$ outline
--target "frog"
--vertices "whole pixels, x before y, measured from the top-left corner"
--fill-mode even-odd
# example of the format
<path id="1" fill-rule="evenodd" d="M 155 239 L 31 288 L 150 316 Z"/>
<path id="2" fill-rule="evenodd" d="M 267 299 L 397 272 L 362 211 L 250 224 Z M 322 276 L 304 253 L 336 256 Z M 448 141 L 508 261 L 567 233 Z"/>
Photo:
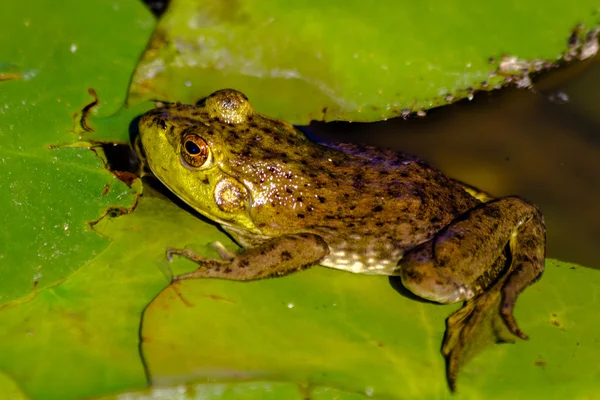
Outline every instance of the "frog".
<path id="1" fill-rule="evenodd" d="M 136 146 L 139 156 L 161 183 L 195 210 L 222 227 L 242 248 L 239 252 L 228 251 L 221 243 L 214 244 L 220 258 L 206 258 L 189 249 L 168 248 L 169 261 L 175 256 L 185 257 L 198 265 L 195 271 L 173 277 L 173 282 L 202 278 L 215 278 L 246 281 L 286 275 L 318 265 L 353 273 L 399 277 L 403 286 L 419 298 L 442 304 L 463 302 L 463 307 L 449 317 L 442 352 L 446 358 L 448 384 L 455 391 L 457 371 L 467 358 L 480 325 L 487 323 L 495 333 L 496 342 L 528 337 L 519 327 L 513 314 L 516 299 L 522 291 L 540 278 L 544 270 L 545 250 L 545 225 L 543 215 L 537 206 L 518 196 L 494 197 L 448 176 L 419 158 L 392 150 L 347 143 L 317 143 L 290 123 L 256 112 L 245 95 L 231 88 L 215 92 L 196 104 L 166 103 L 149 111 L 139 118 Z"/>

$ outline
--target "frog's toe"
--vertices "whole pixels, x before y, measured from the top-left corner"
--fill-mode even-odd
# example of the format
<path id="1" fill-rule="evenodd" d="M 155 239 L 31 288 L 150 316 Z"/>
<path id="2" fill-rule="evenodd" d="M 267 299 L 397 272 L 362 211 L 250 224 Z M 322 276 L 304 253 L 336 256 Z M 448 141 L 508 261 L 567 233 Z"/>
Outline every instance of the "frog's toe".
<path id="1" fill-rule="evenodd" d="M 500 313 L 504 322 L 511 333 L 515 335 L 524 340 L 528 340 L 528 335 L 525 334 L 519 327 L 514 316 L 513 312 L 514 306 L 514 302 L 509 304 L 503 304 L 500 309 Z"/>
<path id="2" fill-rule="evenodd" d="M 177 249 L 169 247 L 168 249 L 167 247 L 165 254 L 168 261 L 168 262 L 172 262 L 173 260 L 173 255 L 176 254 L 177 254 Z"/>
<path id="3" fill-rule="evenodd" d="M 446 332 L 442 347 L 442 353 L 445 357 L 447 366 L 446 370 L 448 382 L 451 390 L 455 390 L 457 376 L 460 369 L 473 357 L 489 345 L 499 342 L 514 342 L 516 338 L 527 338 L 517 326 L 511 310 L 509 314 L 505 315 L 501 306 L 502 300 L 501 290 L 502 280 L 495 287 L 468 301 L 458 310 L 449 317 L 446 322 Z"/>

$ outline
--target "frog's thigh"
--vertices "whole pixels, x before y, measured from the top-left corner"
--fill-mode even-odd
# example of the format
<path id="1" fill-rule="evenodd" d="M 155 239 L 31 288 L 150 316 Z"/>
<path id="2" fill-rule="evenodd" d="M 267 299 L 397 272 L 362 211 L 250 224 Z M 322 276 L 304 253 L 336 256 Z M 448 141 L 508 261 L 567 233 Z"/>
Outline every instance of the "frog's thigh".
<path id="1" fill-rule="evenodd" d="M 545 229 L 542 215 L 535 206 L 517 197 L 505 197 L 481 205 L 468 211 L 456 219 L 429 241 L 420 245 L 408 253 L 399 263 L 401 277 L 404 285 L 418 296 L 441 303 L 451 303 L 470 299 L 484 291 L 503 274 L 508 274 L 503 290 L 502 315 L 512 315 L 512 309 L 517 296 L 520 292 L 540 277 L 544 267 L 545 245 Z M 495 262 L 503 253 L 509 244 L 512 261 L 508 271 L 503 264 Z"/>
<path id="2" fill-rule="evenodd" d="M 192 259 L 201 266 L 198 270 L 191 273 L 178 276 L 174 280 L 201 278 L 220 278 L 234 280 L 251 280 L 284 275 L 315 265 L 328 254 L 329 248 L 322 238 L 313 234 L 298 234 L 277 237 L 263 243 L 259 246 L 247 249 L 230 260 L 210 260 Z M 188 258 L 192 258 L 182 254 Z"/>

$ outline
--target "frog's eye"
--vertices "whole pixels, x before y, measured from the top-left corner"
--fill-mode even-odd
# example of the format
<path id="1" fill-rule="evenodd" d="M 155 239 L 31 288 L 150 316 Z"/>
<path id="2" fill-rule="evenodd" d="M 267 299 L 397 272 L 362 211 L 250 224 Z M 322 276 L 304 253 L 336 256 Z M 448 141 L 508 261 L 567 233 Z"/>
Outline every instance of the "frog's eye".
<path id="1" fill-rule="evenodd" d="M 190 134 L 183 137 L 182 144 L 181 155 L 182 161 L 190 167 L 197 168 L 204 166 L 210 158 L 210 150 L 208 144 L 200 137 L 194 134 Z"/>

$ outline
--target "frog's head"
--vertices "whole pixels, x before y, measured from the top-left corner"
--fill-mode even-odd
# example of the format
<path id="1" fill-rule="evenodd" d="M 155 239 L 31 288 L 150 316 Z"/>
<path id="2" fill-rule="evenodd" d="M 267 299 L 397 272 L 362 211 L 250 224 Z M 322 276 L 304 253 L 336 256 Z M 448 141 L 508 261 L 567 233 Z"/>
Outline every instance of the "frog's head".
<path id="1" fill-rule="evenodd" d="M 226 170 L 227 163 L 223 163 L 223 139 L 226 132 L 231 133 L 237 125 L 244 123 L 255 113 L 247 99 L 242 93 L 232 90 L 221 90 L 206 98 L 203 104 L 196 106 L 173 103 L 150 111 L 143 115 L 139 122 L 139 138 L 145 162 L 160 181 L 188 204 L 209 218 L 225 225 L 234 227 L 249 233 L 258 233 L 248 213 L 253 198 L 248 189 L 238 177 Z"/>

